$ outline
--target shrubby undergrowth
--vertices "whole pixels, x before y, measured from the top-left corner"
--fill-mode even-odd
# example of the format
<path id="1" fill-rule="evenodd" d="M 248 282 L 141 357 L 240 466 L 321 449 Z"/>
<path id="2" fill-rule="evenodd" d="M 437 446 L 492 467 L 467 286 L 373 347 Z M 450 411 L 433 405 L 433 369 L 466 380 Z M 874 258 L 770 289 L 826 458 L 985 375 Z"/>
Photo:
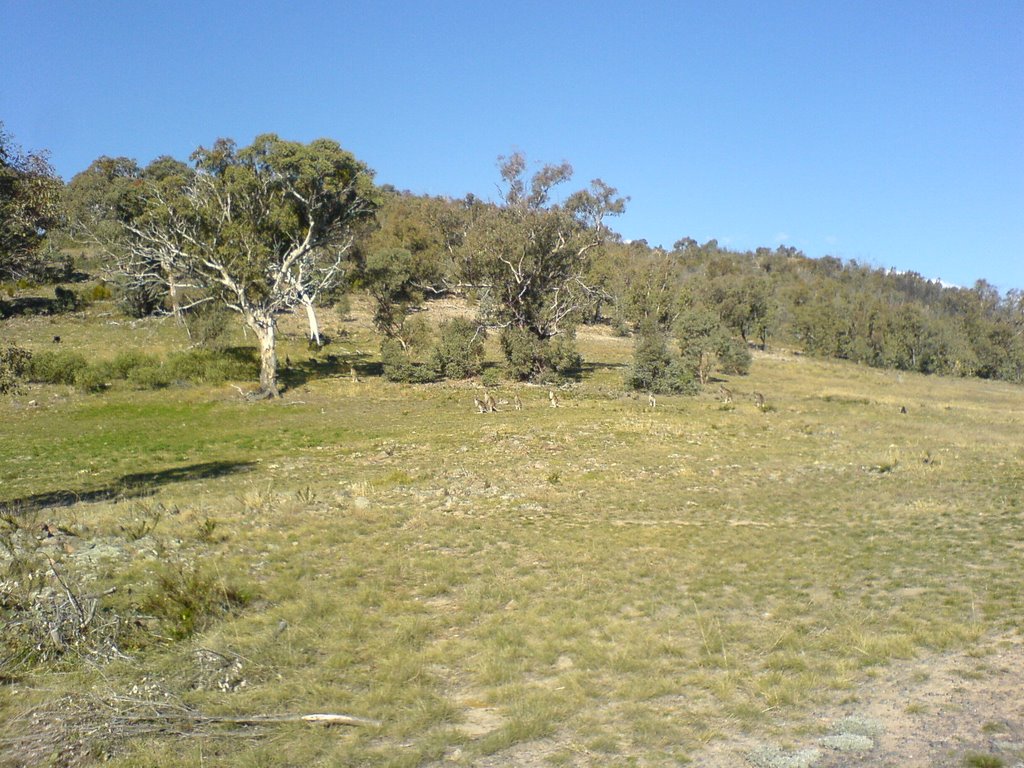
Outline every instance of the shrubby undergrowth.
<path id="1" fill-rule="evenodd" d="M 178 383 L 202 383 L 215 384 L 227 381 L 249 379 L 256 375 L 258 363 L 255 349 L 242 347 L 217 351 L 197 349 L 173 353 L 164 358 L 133 350 L 123 351 L 112 359 L 90 361 L 81 353 L 62 350 L 45 351 L 34 354 L 24 366 L 24 377 L 31 382 L 74 386 L 84 392 L 99 392 L 115 381 L 126 381 L 138 389 L 159 389 Z"/>

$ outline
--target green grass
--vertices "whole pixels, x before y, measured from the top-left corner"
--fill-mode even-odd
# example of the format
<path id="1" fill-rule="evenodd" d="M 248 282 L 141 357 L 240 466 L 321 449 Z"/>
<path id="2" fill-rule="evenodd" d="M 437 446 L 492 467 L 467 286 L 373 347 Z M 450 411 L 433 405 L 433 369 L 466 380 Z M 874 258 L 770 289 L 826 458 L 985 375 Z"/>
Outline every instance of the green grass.
<path id="1" fill-rule="evenodd" d="M 146 735 L 116 745 L 110 765 L 426 766 L 457 753 L 464 763 L 532 752 L 556 765 L 698 763 L 703 744 L 734 734 L 775 737 L 810 726 L 815 708 L 840 701 L 852 687 L 892 661 L 935 651 L 970 649 L 989 636 L 1016 630 L 1024 614 L 1016 565 L 1024 495 L 1019 387 L 897 374 L 798 357 L 758 356 L 749 377 L 733 379 L 736 407 L 725 411 L 712 395 L 660 398 L 654 411 L 620 391 L 631 342 L 597 333 L 581 338 L 581 350 L 597 366 L 552 409 L 543 388 L 518 387 L 526 410 L 475 414 L 472 383 L 407 387 L 364 376 L 310 378 L 277 403 L 245 404 L 230 387 L 194 386 L 153 392 L 116 388 L 94 396 L 55 386 L 35 386 L 0 405 L 0 500 L 35 508 L 36 519 L 76 528 L 84 551 L 97 542 L 115 545 L 116 555 L 94 562 L 63 554 L 64 570 L 80 569 L 90 591 L 119 587 L 105 605 L 155 614 L 158 635 L 123 659 L 39 666 L 0 688 L 0 720 L 64 694 L 126 693 L 145 679 L 162 696 L 210 714 L 343 712 L 381 720 L 381 728 L 334 730 L 295 725 L 268 726 L 242 737 Z M 30 346 L 58 333 L 93 352 L 106 339 L 163 354 L 181 344 L 169 323 L 140 321 L 132 334 L 89 317 L 8 320 Z M 361 323 L 349 323 L 343 353 L 371 355 L 377 342 Z M 283 349 L 297 365 L 306 359 L 299 322 L 288 321 Z M 211 669 L 200 648 L 239 660 L 240 668 Z M 774 410 L 763 414 L 748 401 L 750 390 L 764 391 Z M 181 589 L 191 582 L 211 604 L 191 605 Z"/>

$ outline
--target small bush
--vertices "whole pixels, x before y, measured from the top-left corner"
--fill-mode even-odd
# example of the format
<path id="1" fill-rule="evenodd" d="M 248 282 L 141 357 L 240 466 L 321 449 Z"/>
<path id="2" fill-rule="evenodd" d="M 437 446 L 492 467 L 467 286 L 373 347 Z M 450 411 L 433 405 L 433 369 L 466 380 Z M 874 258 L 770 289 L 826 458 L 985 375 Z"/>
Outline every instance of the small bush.
<path id="1" fill-rule="evenodd" d="M 995 755 L 982 753 L 970 752 L 964 756 L 963 764 L 969 768 L 1003 768 L 1007 765 L 1001 758 Z"/>
<path id="2" fill-rule="evenodd" d="M 172 562 L 164 565 L 156 575 L 155 583 L 143 603 L 143 609 L 160 619 L 165 629 L 172 637 L 183 639 L 208 626 L 213 620 L 244 606 L 249 602 L 249 597 L 238 588 L 225 583 L 192 563 Z"/>
<path id="3" fill-rule="evenodd" d="M 136 350 L 125 350 L 117 354 L 114 359 L 107 364 L 110 377 L 116 379 L 124 380 L 130 378 L 132 372 L 139 368 L 159 366 L 160 362 L 155 356 L 146 354 Z"/>
<path id="4" fill-rule="evenodd" d="M 432 365 L 415 362 L 397 339 L 385 339 L 381 346 L 381 360 L 384 377 L 389 381 L 407 383 L 425 383 L 436 380 L 438 374 Z"/>
<path id="5" fill-rule="evenodd" d="M 250 349 L 217 351 L 202 349 L 194 349 L 189 351 L 172 354 L 168 359 L 164 367 L 170 381 L 186 381 L 198 383 L 220 383 L 230 380 L 253 378 L 257 370 L 254 356 Z"/>
<path id="6" fill-rule="evenodd" d="M 113 291 L 105 281 L 101 281 L 94 285 L 84 294 L 86 299 L 93 302 L 109 300 L 113 298 Z"/>
<path id="7" fill-rule="evenodd" d="M 134 386 L 139 389 L 159 389 L 168 387 L 172 382 L 171 374 L 165 368 L 159 365 L 147 365 L 130 370 L 128 377 L 128 381 Z"/>
<path id="8" fill-rule="evenodd" d="M 73 290 L 64 288 L 56 285 L 55 290 L 55 310 L 60 313 L 77 311 L 84 306 L 84 300 Z"/>
<path id="9" fill-rule="evenodd" d="M 332 301 L 332 307 L 339 320 L 343 321 L 350 320 L 352 309 L 351 300 L 347 292 L 341 292 L 329 297 L 325 297 L 325 300 Z"/>
<path id="10" fill-rule="evenodd" d="M 201 382 L 208 381 L 215 364 L 217 356 L 209 350 L 194 349 L 186 352 L 178 352 L 170 355 L 165 364 L 169 377 L 174 381 L 184 381 Z"/>
<path id="11" fill-rule="evenodd" d="M 106 366 L 100 366 L 90 365 L 77 371 L 75 376 L 74 383 L 77 389 L 86 393 L 95 393 L 105 390 L 107 383 Z"/>
<path id="12" fill-rule="evenodd" d="M 752 356 L 747 346 L 742 340 L 730 337 L 726 337 L 721 343 L 718 350 L 718 365 L 721 371 L 730 375 L 745 375 L 749 373 L 752 362 Z"/>
<path id="13" fill-rule="evenodd" d="M 484 350 L 485 330 L 475 323 L 465 318 L 453 318 L 442 323 L 440 327 L 440 338 L 432 353 L 433 366 L 439 376 L 449 379 L 466 379 L 477 375 L 481 372 Z"/>
<path id="14" fill-rule="evenodd" d="M 185 320 L 189 335 L 195 344 L 206 349 L 220 350 L 225 348 L 230 338 L 229 332 L 231 328 L 234 313 L 219 303 L 213 302 L 208 302 L 200 305 L 194 310 L 185 315 Z"/>
<path id="15" fill-rule="evenodd" d="M 119 307 L 124 314 L 130 317 L 140 319 L 154 314 L 161 308 L 163 299 L 163 290 L 159 285 L 147 284 L 127 286 L 122 288 L 118 303 Z"/>
<path id="16" fill-rule="evenodd" d="M 570 330 L 550 339 L 542 339 L 526 329 L 508 328 L 501 333 L 501 345 L 506 361 L 506 372 L 513 380 L 532 380 L 541 383 L 577 377 L 582 369 L 582 358 L 576 348 L 574 331 Z"/>
<path id="17" fill-rule="evenodd" d="M 26 377 L 31 381 L 43 383 L 71 385 L 75 384 L 78 373 L 88 367 L 88 363 L 85 357 L 79 353 L 63 351 L 46 351 L 34 354 L 26 370 Z"/>
<path id="18" fill-rule="evenodd" d="M 15 345 L 0 347 L 0 394 L 17 391 L 20 379 L 24 376 L 33 355 L 29 351 Z"/>

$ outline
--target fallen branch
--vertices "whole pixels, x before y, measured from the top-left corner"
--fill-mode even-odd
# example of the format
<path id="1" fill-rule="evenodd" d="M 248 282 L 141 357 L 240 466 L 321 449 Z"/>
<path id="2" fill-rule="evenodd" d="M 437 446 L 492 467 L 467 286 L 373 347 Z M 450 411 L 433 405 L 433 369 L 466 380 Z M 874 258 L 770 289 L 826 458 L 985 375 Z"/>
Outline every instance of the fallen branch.
<path id="1" fill-rule="evenodd" d="M 327 725 L 338 725 L 368 727 L 378 727 L 382 725 L 381 721 L 349 715 L 332 713 L 317 713 L 302 715 L 257 715 L 245 717 L 213 716 L 200 716 L 198 721 L 214 724 L 252 725 L 301 722 L 316 723 Z"/>

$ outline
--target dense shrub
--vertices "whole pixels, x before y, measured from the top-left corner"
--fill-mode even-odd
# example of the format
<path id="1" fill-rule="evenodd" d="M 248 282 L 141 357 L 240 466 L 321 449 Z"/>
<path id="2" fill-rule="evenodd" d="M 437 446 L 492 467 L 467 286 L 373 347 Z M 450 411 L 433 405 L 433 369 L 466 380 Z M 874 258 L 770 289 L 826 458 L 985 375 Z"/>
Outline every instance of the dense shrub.
<path id="1" fill-rule="evenodd" d="M 509 377 L 515 380 L 527 380 L 532 378 L 543 370 L 543 342 L 535 335 L 525 330 L 510 327 L 503 330 L 500 339 L 502 351 L 506 360 L 506 371 Z"/>
<path id="2" fill-rule="evenodd" d="M 147 365 L 132 369 L 129 373 L 128 378 L 129 383 L 139 389 L 161 389 L 170 385 L 173 380 L 169 370 L 158 364 L 156 365 Z"/>
<path id="3" fill-rule="evenodd" d="M 454 318 L 442 322 L 440 329 L 440 338 L 432 353 L 433 368 L 439 376 L 449 379 L 465 379 L 479 374 L 482 368 L 484 350 L 485 330 L 476 323 L 464 318 Z"/>
<path id="4" fill-rule="evenodd" d="M 437 373 L 432 364 L 421 363 L 414 361 L 398 340 L 393 338 L 383 340 L 381 347 L 381 359 L 384 378 L 390 381 L 408 383 L 424 383 L 436 380 Z"/>
<path id="5" fill-rule="evenodd" d="M 26 369 L 26 377 L 31 381 L 43 383 L 71 385 L 75 384 L 78 373 L 88 367 L 88 362 L 82 353 L 63 351 L 44 351 L 33 355 Z"/>
<path id="6" fill-rule="evenodd" d="M 257 374 L 258 364 L 255 358 L 255 351 L 247 348 L 236 350 L 224 350 L 219 352 L 205 349 L 196 349 L 172 354 L 166 362 L 165 366 L 171 381 L 188 381 L 200 383 L 220 383 L 230 380 L 251 378 Z"/>
<path id="7" fill-rule="evenodd" d="M 113 292 L 108 284 L 102 280 L 89 288 L 84 295 L 85 299 L 92 302 L 110 300 L 113 296 Z"/>
<path id="8" fill-rule="evenodd" d="M 509 327 L 503 331 L 500 339 L 502 348 L 506 361 L 506 370 L 510 378 L 517 380 L 532 380 L 538 382 L 543 382 L 579 376 L 582 366 L 582 358 L 575 347 L 575 332 L 568 331 L 550 339 L 542 339 L 528 330 Z"/>
<path id="9" fill-rule="evenodd" d="M 578 378 L 582 371 L 583 359 L 576 346 L 575 330 L 562 333 L 550 340 L 548 347 L 549 351 L 549 366 L 560 378 Z"/>
<path id="10" fill-rule="evenodd" d="M 730 337 L 723 339 L 718 350 L 718 366 L 722 372 L 732 375 L 748 375 L 752 362 L 752 356 L 746 343 L 739 339 Z"/>
<path id="11" fill-rule="evenodd" d="M 74 382 L 76 388 L 85 393 L 94 393 L 102 391 L 107 387 L 108 381 L 108 377 L 106 374 L 105 366 L 89 365 L 76 372 Z"/>
<path id="12" fill-rule="evenodd" d="M 698 378 L 695 370 L 671 351 L 665 335 L 652 326 L 648 325 L 643 328 L 636 339 L 633 364 L 627 375 L 627 385 L 634 389 L 656 393 L 679 393 L 690 394 L 699 390 Z"/>
<path id="13" fill-rule="evenodd" d="M 136 369 L 147 367 L 158 367 L 161 363 L 156 356 L 147 354 L 137 350 L 125 350 L 118 353 L 113 360 L 106 364 L 111 379 L 127 380 Z"/>
<path id="14" fill-rule="evenodd" d="M 0 348 L 0 394 L 16 391 L 20 380 L 24 375 L 31 359 L 32 355 L 29 351 L 15 345 L 8 345 Z"/>
<path id="15" fill-rule="evenodd" d="M 54 290 L 55 294 L 55 298 L 54 307 L 56 312 L 60 313 L 77 311 L 83 307 L 85 302 L 74 290 L 56 286 Z"/>
<path id="16" fill-rule="evenodd" d="M 118 302 L 119 307 L 124 314 L 130 317 L 140 319 L 154 314 L 161 308 L 163 299 L 163 291 L 159 285 L 146 283 L 146 284 L 126 286 L 122 288 Z"/>
<path id="17" fill-rule="evenodd" d="M 218 302 L 207 302 L 200 305 L 185 315 L 185 320 L 189 335 L 195 345 L 208 349 L 224 349 L 230 339 L 230 334 L 234 313 Z"/>

